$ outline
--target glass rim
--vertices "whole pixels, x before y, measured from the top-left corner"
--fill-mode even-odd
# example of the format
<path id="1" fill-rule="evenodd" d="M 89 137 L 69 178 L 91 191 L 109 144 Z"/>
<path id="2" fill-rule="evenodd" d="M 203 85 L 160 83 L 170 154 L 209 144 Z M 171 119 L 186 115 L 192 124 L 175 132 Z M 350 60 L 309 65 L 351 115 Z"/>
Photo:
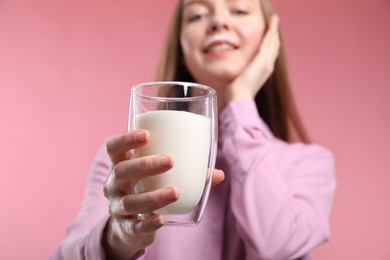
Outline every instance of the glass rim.
<path id="1" fill-rule="evenodd" d="M 180 102 L 200 100 L 207 98 L 211 98 L 216 97 L 216 91 L 212 88 L 206 85 L 201 84 L 192 82 L 176 81 L 152 81 L 150 82 L 145 82 L 134 85 L 131 89 L 131 93 L 132 93 L 139 97 L 144 99 L 157 101 L 160 102 Z M 202 95 L 198 96 L 188 97 L 164 97 L 152 96 L 145 94 L 143 94 L 136 91 L 143 87 L 147 87 L 158 86 L 158 85 L 163 86 L 172 85 L 192 87 L 200 88 L 207 91 L 207 94 Z"/>

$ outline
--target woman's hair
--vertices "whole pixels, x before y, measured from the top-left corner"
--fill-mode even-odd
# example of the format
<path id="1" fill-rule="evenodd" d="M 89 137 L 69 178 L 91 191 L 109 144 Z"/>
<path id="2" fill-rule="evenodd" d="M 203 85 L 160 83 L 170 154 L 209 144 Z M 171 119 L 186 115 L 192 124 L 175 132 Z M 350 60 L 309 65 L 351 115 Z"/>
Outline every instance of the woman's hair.
<path id="1" fill-rule="evenodd" d="M 282 42 L 280 49 L 279 55 L 275 63 L 274 71 L 255 97 L 255 102 L 259 113 L 275 136 L 285 141 L 291 141 L 293 131 L 301 141 L 306 142 L 310 141 L 301 121 L 294 103 L 287 72 L 283 44 Z M 161 81 L 181 81 L 194 82 L 194 79 L 186 67 L 183 54 L 180 43 L 180 39 L 183 1 L 179 0 L 173 15 L 173 19 L 170 26 L 167 39 L 162 54 L 158 68 L 156 80 Z M 269 0 L 260 0 L 265 19 L 267 22 L 274 12 Z"/>

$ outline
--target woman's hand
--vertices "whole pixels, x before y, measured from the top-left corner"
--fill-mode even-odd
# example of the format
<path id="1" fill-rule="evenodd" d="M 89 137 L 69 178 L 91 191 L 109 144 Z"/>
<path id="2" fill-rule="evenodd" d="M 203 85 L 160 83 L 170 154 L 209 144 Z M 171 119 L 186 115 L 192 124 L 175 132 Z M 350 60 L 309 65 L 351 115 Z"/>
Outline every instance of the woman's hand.
<path id="1" fill-rule="evenodd" d="M 115 259 L 130 258 L 138 251 L 147 247 L 154 241 L 155 232 L 164 225 L 163 218 L 160 214 L 150 214 L 150 217 L 142 220 L 137 218 L 137 214 L 143 213 L 145 214 L 150 213 L 177 200 L 179 196 L 179 192 L 175 186 L 139 194 L 131 193 L 136 182 L 147 177 L 163 173 L 173 167 L 173 159 L 168 155 L 155 155 L 137 158 L 131 158 L 130 150 L 139 148 L 145 145 L 149 139 L 149 133 L 145 130 L 135 130 L 110 139 L 107 143 L 107 151 L 109 155 L 113 166 L 109 176 L 104 185 L 104 193 L 109 202 L 109 210 L 111 217 L 107 224 L 103 239 L 103 242 L 108 259 Z M 219 183 L 224 179 L 224 175 L 222 171 L 215 170 L 213 174 L 213 186 Z"/>
<path id="2" fill-rule="evenodd" d="M 278 29 L 279 25 L 279 19 L 277 15 L 271 15 L 269 22 L 269 28 L 266 33 L 259 48 L 259 50 L 251 62 L 238 77 L 233 80 L 226 88 L 224 98 L 226 103 L 233 100 L 254 98 L 257 93 L 273 72 L 275 63 L 278 56 L 281 43 Z"/>

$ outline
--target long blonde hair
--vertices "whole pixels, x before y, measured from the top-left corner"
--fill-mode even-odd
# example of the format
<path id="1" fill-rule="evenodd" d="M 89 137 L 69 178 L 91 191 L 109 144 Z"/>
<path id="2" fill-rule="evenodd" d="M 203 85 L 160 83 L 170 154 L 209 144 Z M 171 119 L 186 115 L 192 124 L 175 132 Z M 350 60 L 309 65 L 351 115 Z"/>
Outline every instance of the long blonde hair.
<path id="1" fill-rule="evenodd" d="M 291 141 L 292 136 L 291 132 L 294 131 L 299 139 L 304 142 L 309 142 L 309 138 L 304 128 L 295 105 L 291 91 L 287 72 L 284 48 L 282 42 L 278 58 L 275 63 L 274 71 L 267 81 L 256 95 L 255 100 L 259 114 L 267 124 L 275 136 L 285 141 Z M 186 67 L 180 42 L 181 25 L 183 5 L 183 1 L 179 0 L 177 5 L 169 29 L 168 34 L 157 71 L 156 81 L 185 81 L 194 82 L 194 79 Z M 268 21 L 271 16 L 274 12 L 269 0 L 260 0 L 265 20 Z"/>

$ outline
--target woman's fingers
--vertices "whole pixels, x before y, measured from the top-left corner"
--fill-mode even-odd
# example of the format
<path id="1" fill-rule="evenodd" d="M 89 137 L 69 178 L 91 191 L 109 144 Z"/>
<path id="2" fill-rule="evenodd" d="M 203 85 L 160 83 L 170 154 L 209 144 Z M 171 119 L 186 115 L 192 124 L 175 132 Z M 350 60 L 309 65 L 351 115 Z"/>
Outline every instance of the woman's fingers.
<path id="1" fill-rule="evenodd" d="M 172 168 L 174 163 L 173 159 L 170 155 L 166 155 L 151 155 L 124 161 L 120 162 L 113 167 L 114 174 L 116 179 L 120 181 L 139 180 L 147 177 L 162 173 Z"/>
<path id="2" fill-rule="evenodd" d="M 248 69 L 248 73 L 252 74 L 253 77 L 249 77 L 251 82 L 256 82 L 256 84 L 252 84 L 252 96 L 253 98 L 263 85 L 273 72 L 274 70 L 276 60 L 279 54 L 280 47 L 279 24 L 279 19 L 277 15 L 272 15 L 269 21 L 269 26 L 267 31 L 260 46 L 259 51 Z M 259 70 L 262 73 L 258 73 Z"/>
<path id="3" fill-rule="evenodd" d="M 130 194 L 110 201 L 109 210 L 110 208 L 110 214 L 115 217 L 127 217 L 136 215 L 140 213 L 150 213 L 171 203 L 177 201 L 179 197 L 179 193 L 178 189 L 174 186 L 170 186 L 166 188 L 148 192 L 136 194 Z"/>
<path id="4" fill-rule="evenodd" d="M 215 169 L 212 174 L 212 186 L 213 186 L 217 185 L 223 181 L 225 177 L 224 172 L 221 170 Z"/>
<path id="5" fill-rule="evenodd" d="M 172 168 L 174 163 L 173 158 L 169 155 L 152 155 L 129 160 L 121 161 L 113 167 L 108 178 L 105 183 L 104 190 L 106 197 L 110 197 L 127 194 L 131 192 L 130 188 L 139 180 L 152 176 L 163 173 L 167 171 Z"/>
<path id="6" fill-rule="evenodd" d="M 168 187 L 148 192 L 131 194 L 126 195 L 122 197 L 119 196 L 115 199 L 110 200 L 110 213 L 112 216 L 121 217 L 136 215 L 140 213 L 149 213 L 154 211 L 178 200 L 179 196 L 179 191 L 176 186 L 170 186 Z M 212 176 L 212 186 L 217 185 L 223 181 L 225 177 L 223 171 L 219 170 L 214 170 Z"/>
<path id="7" fill-rule="evenodd" d="M 133 222 L 134 224 L 132 231 L 135 236 L 142 236 L 149 235 L 154 232 L 158 229 L 163 226 L 164 222 L 164 218 L 160 214 L 156 214 L 151 216 L 146 219 L 142 220 L 136 220 Z"/>
<path id="8" fill-rule="evenodd" d="M 279 54 L 280 46 L 281 45 L 279 35 L 279 19 L 277 15 L 272 15 L 270 19 L 268 28 L 261 42 L 257 52 L 245 70 L 233 81 L 228 85 L 225 91 L 225 98 L 227 102 L 235 99 L 254 98 L 260 89 L 274 71 L 275 62 Z"/>
<path id="9" fill-rule="evenodd" d="M 274 47 L 275 40 L 275 36 L 277 38 L 279 38 L 279 18 L 277 15 L 273 15 L 270 17 L 268 29 L 264 37 L 263 42 L 261 48 L 265 49 L 263 50 L 268 50 Z"/>
<path id="10" fill-rule="evenodd" d="M 279 19 L 277 15 L 272 15 L 269 21 L 269 26 L 267 31 L 264 37 L 257 56 L 256 59 L 259 64 L 258 66 L 262 68 L 263 74 L 263 78 L 261 81 L 262 85 L 273 71 L 274 69 L 275 62 L 278 56 L 280 47 L 279 24 Z"/>
<path id="11" fill-rule="evenodd" d="M 269 24 L 269 29 L 264 39 L 261 52 L 262 51 L 266 57 L 264 59 L 268 65 L 272 67 L 271 72 L 272 73 L 275 61 L 276 60 L 279 53 L 280 45 L 281 45 L 279 31 L 279 19 L 277 15 L 273 15 L 270 19 Z"/>
<path id="12" fill-rule="evenodd" d="M 134 218 L 111 218 L 111 228 L 115 234 L 117 234 L 124 243 L 130 245 L 134 248 L 144 248 L 150 245 L 154 240 L 156 231 L 163 226 L 164 222 L 162 215 L 153 215 L 146 219 L 141 220 Z"/>
<path id="13" fill-rule="evenodd" d="M 146 144 L 149 139 L 150 135 L 147 130 L 140 129 L 138 130 L 134 130 L 118 136 L 112 138 L 107 141 L 106 148 L 113 165 L 115 165 L 121 161 L 129 159 L 129 150 L 138 148 Z"/>

